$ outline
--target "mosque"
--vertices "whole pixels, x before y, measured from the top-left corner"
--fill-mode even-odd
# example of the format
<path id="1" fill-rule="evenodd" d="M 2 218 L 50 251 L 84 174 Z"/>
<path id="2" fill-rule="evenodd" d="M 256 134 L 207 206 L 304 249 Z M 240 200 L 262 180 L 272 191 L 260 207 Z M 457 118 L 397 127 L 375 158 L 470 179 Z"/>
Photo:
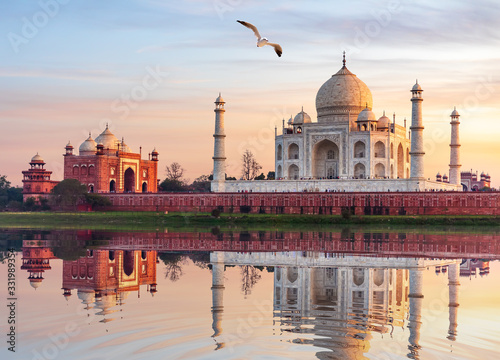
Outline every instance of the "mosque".
<path id="1" fill-rule="evenodd" d="M 459 113 L 454 109 L 451 116 L 450 182 L 428 181 L 424 176 L 423 118 L 422 114 L 423 90 L 418 81 L 411 89 L 412 117 L 409 130 L 405 120 L 403 126 L 396 124 L 395 115 L 392 120 L 384 114 L 378 118 L 372 110 L 373 104 L 372 95 L 369 87 L 347 68 L 344 54 L 343 66 L 322 85 L 316 95 L 317 122 L 313 122 L 310 116 L 303 110 L 283 124 L 281 135 L 275 129 L 275 168 L 276 180 L 258 181 L 225 181 L 225 164 L 224 101 L 220 95 L 215 102 L 214 162 L 212 192 L 245 192 L 346 191 L 380 192 L 385 191 L 423 191 L 436 190 L 461 191 L 460 172 Z"/>

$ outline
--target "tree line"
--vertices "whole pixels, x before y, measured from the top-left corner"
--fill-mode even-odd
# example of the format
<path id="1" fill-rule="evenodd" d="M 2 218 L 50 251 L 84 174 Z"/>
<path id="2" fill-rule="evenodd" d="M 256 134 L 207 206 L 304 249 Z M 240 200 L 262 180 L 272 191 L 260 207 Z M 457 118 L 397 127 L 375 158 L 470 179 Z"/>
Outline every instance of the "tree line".
<path id="1" fill-rule="evenodd" d="M 166 177 L 159 185 L 159 191 L 170 192 L 210 192 L 210 183 L 213 178 L 213 174 L 207 175 L 202 175 L 198 177 L 192 182 L 184 178 L 185 169 L 178 162 L 174 162 L 169 165 L 167 165 L 165 171 Z M 275 175 L 274 171 L 269 171 L 266 177 L 263 172 L 260 172 L 262 167 L 257 161 L 251 150 L 245 150 L 241 158 L 242 171 L 239 180 L 275 180 Z M 237 180 L 237 177 L 226 175 L 225 180 Z"/>

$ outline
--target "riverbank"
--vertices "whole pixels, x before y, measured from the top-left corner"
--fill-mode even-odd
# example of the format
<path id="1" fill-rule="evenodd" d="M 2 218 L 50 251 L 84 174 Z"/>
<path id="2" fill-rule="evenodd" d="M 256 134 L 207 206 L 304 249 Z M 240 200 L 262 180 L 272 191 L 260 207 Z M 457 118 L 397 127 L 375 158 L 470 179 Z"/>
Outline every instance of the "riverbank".
<path id="1" fill-rule="evenodd" d="M 284 214 L 280 215 L 262 214 L 223 214 L 216 218 L 207 213 L 170 213 L 166 214 L 159 212 L 105 212 L 71 213 L 40 212 L 38 213 L 0 213 L 0 228 L 74 229 L 117 230 L 145 231 L 169 228 L 188 231 L 200 231 L 216 227 L 231 229 L 237 228 L 269 230 L 279 228 L 280 230 L 305 228 L 309 229 L 318 227 L 323 228 L 354 225 L 386 228 L 398 226 L 405 227 L 411 226 L 418 227 L 456 227 L 460 228 L 485 227 L 492 229 L 500 228 L 500 216 L 476 215 L 448 216 L 442 215 L 408 216 L 345 216 L 319 215 L 294 215 Z"/>

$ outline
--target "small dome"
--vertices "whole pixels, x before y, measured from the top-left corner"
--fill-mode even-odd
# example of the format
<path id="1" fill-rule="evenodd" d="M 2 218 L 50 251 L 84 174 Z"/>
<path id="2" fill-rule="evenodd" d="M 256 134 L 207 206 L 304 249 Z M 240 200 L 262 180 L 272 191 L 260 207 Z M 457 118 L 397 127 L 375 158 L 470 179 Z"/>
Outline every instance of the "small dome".
<path id="1" fill-rule="evenodd" d="M 79 150 L 79 154 L 82 155 L 94 155 L 96 151 L 96 141 L 94 141 L 89 133 L 89 137 L 80 145 Z"/>
<path id="2" fill-rule="evenodd" d="M 115 136 L 109 129 L 107 125 L 106 128 L 95 140 L 96 143 L 102 143 L 105 149 L 116 150 L 118 146 L 116 145 L 120 142 L 119 141 Z"/>
<path id="3" fill-rule="evenodd" d="M 287 121 L 288 125 L 292 125 L 293 123 L 293 117 L 291 116 L 288 121 L 288 123 Z"/>
<path id="4" fill-rule="evenodd" d="M 455 107 L 453 111 L 451 114 L 451 116 L 460 116 L 460 115 L 456 109 Z"/>
<path id="5" fill-rule="evenodd" d="M 223 98 L 221 97 L 221 93 L 219 93 L 219 95 L 216 100 L 215 102 L 218 103 L 223 103 L 225 102 Z"/>
<path id="6" fill-rule="evenodd" d="M 311 123 L 311 118 L 308 114 L 303 111 L 303 107 L 301 111 L 295 116 L 293 120 L 293 124 L 298 124 Z"/>
<path id="7" fill-rule="evenodd" d="M 37 153 L 36 155 L 32 157 L 31 162 L 34 163 L 44 163 L 44 161 L 42 157 Z"/>
<path id="8" fill-rule="evenodd" d="M 152 154 L 158 154 L 157 150 L 156 149 L 155 147 L 152 152 Z"/>
<path id="9" fill-rule="evenodd" d="M 441 177 L 441 175 L 439 171 L 436 176 L 439 177 Z"/>
<path id="10" fill-rule="evenodd" d="M 371 121 L 377 121 L 375 114 L 372 112 L 370 108 L 366 107 L 364 110 L 359 113 L 357 120 L 358 122 Z"/>
<path id="11" fill-rule="evenodd" d="M 390 123 L 390 119 L 385 115 L 385 111 L 384 110 L 383 116 L 378 119 L 378 125 L 377 123 L 378 129 L 388 128 Z"/>
<path id="12" fill-rule="evenodd" d="M 127 146 L 124 142 L 124 140 L 123 137 L 120 145 L 120 150 L 123 152 L 131 153 L 132 152 L 128 145 Z"/>
<path id="13" fill-rule="evenodd" d="M 65 148 L 73 148 L 72 144 L 69 142 L 71 141 L 69 141 Z"/>
<path id="14" fill-rule="evenodd" d="M 443 179 L 448 179 L 448 177 L 445 173 L 443 176 Z"/>
<path id="15" fill-rule="evenodd" d="M 31 287 L 34 287 L 32 288 L 37 289 L 42 283 L 42 279 L 30 279 L 30 283 Z"/>
<path id="16" fill-rule="evenodd" d="M 421 87 L 418 83 L 418 82 L 417 80 L 415 84 L 412 88 L 412 91 L 423 91 Z"/>

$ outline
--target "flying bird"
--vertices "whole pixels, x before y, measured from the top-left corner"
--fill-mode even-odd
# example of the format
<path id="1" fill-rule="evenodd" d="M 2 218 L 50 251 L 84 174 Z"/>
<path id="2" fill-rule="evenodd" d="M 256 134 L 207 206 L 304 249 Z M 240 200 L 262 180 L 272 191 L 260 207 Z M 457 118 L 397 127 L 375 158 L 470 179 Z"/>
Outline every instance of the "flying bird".
<path id="1" fill-rule="evenodd" d="M 272 46 L 279 57 L 281 57 L 282 53 L 282 49 L 280 45 L 275 43 L 270 43 L 267 38 L 261 36 L 257 28 L 253 25 L 247 22 L 243 21 L 237 20 L 237 22 L 248 28 L 252 30 L 257 38 L 257 47 L 262 47 L 266 45 Z"/>

